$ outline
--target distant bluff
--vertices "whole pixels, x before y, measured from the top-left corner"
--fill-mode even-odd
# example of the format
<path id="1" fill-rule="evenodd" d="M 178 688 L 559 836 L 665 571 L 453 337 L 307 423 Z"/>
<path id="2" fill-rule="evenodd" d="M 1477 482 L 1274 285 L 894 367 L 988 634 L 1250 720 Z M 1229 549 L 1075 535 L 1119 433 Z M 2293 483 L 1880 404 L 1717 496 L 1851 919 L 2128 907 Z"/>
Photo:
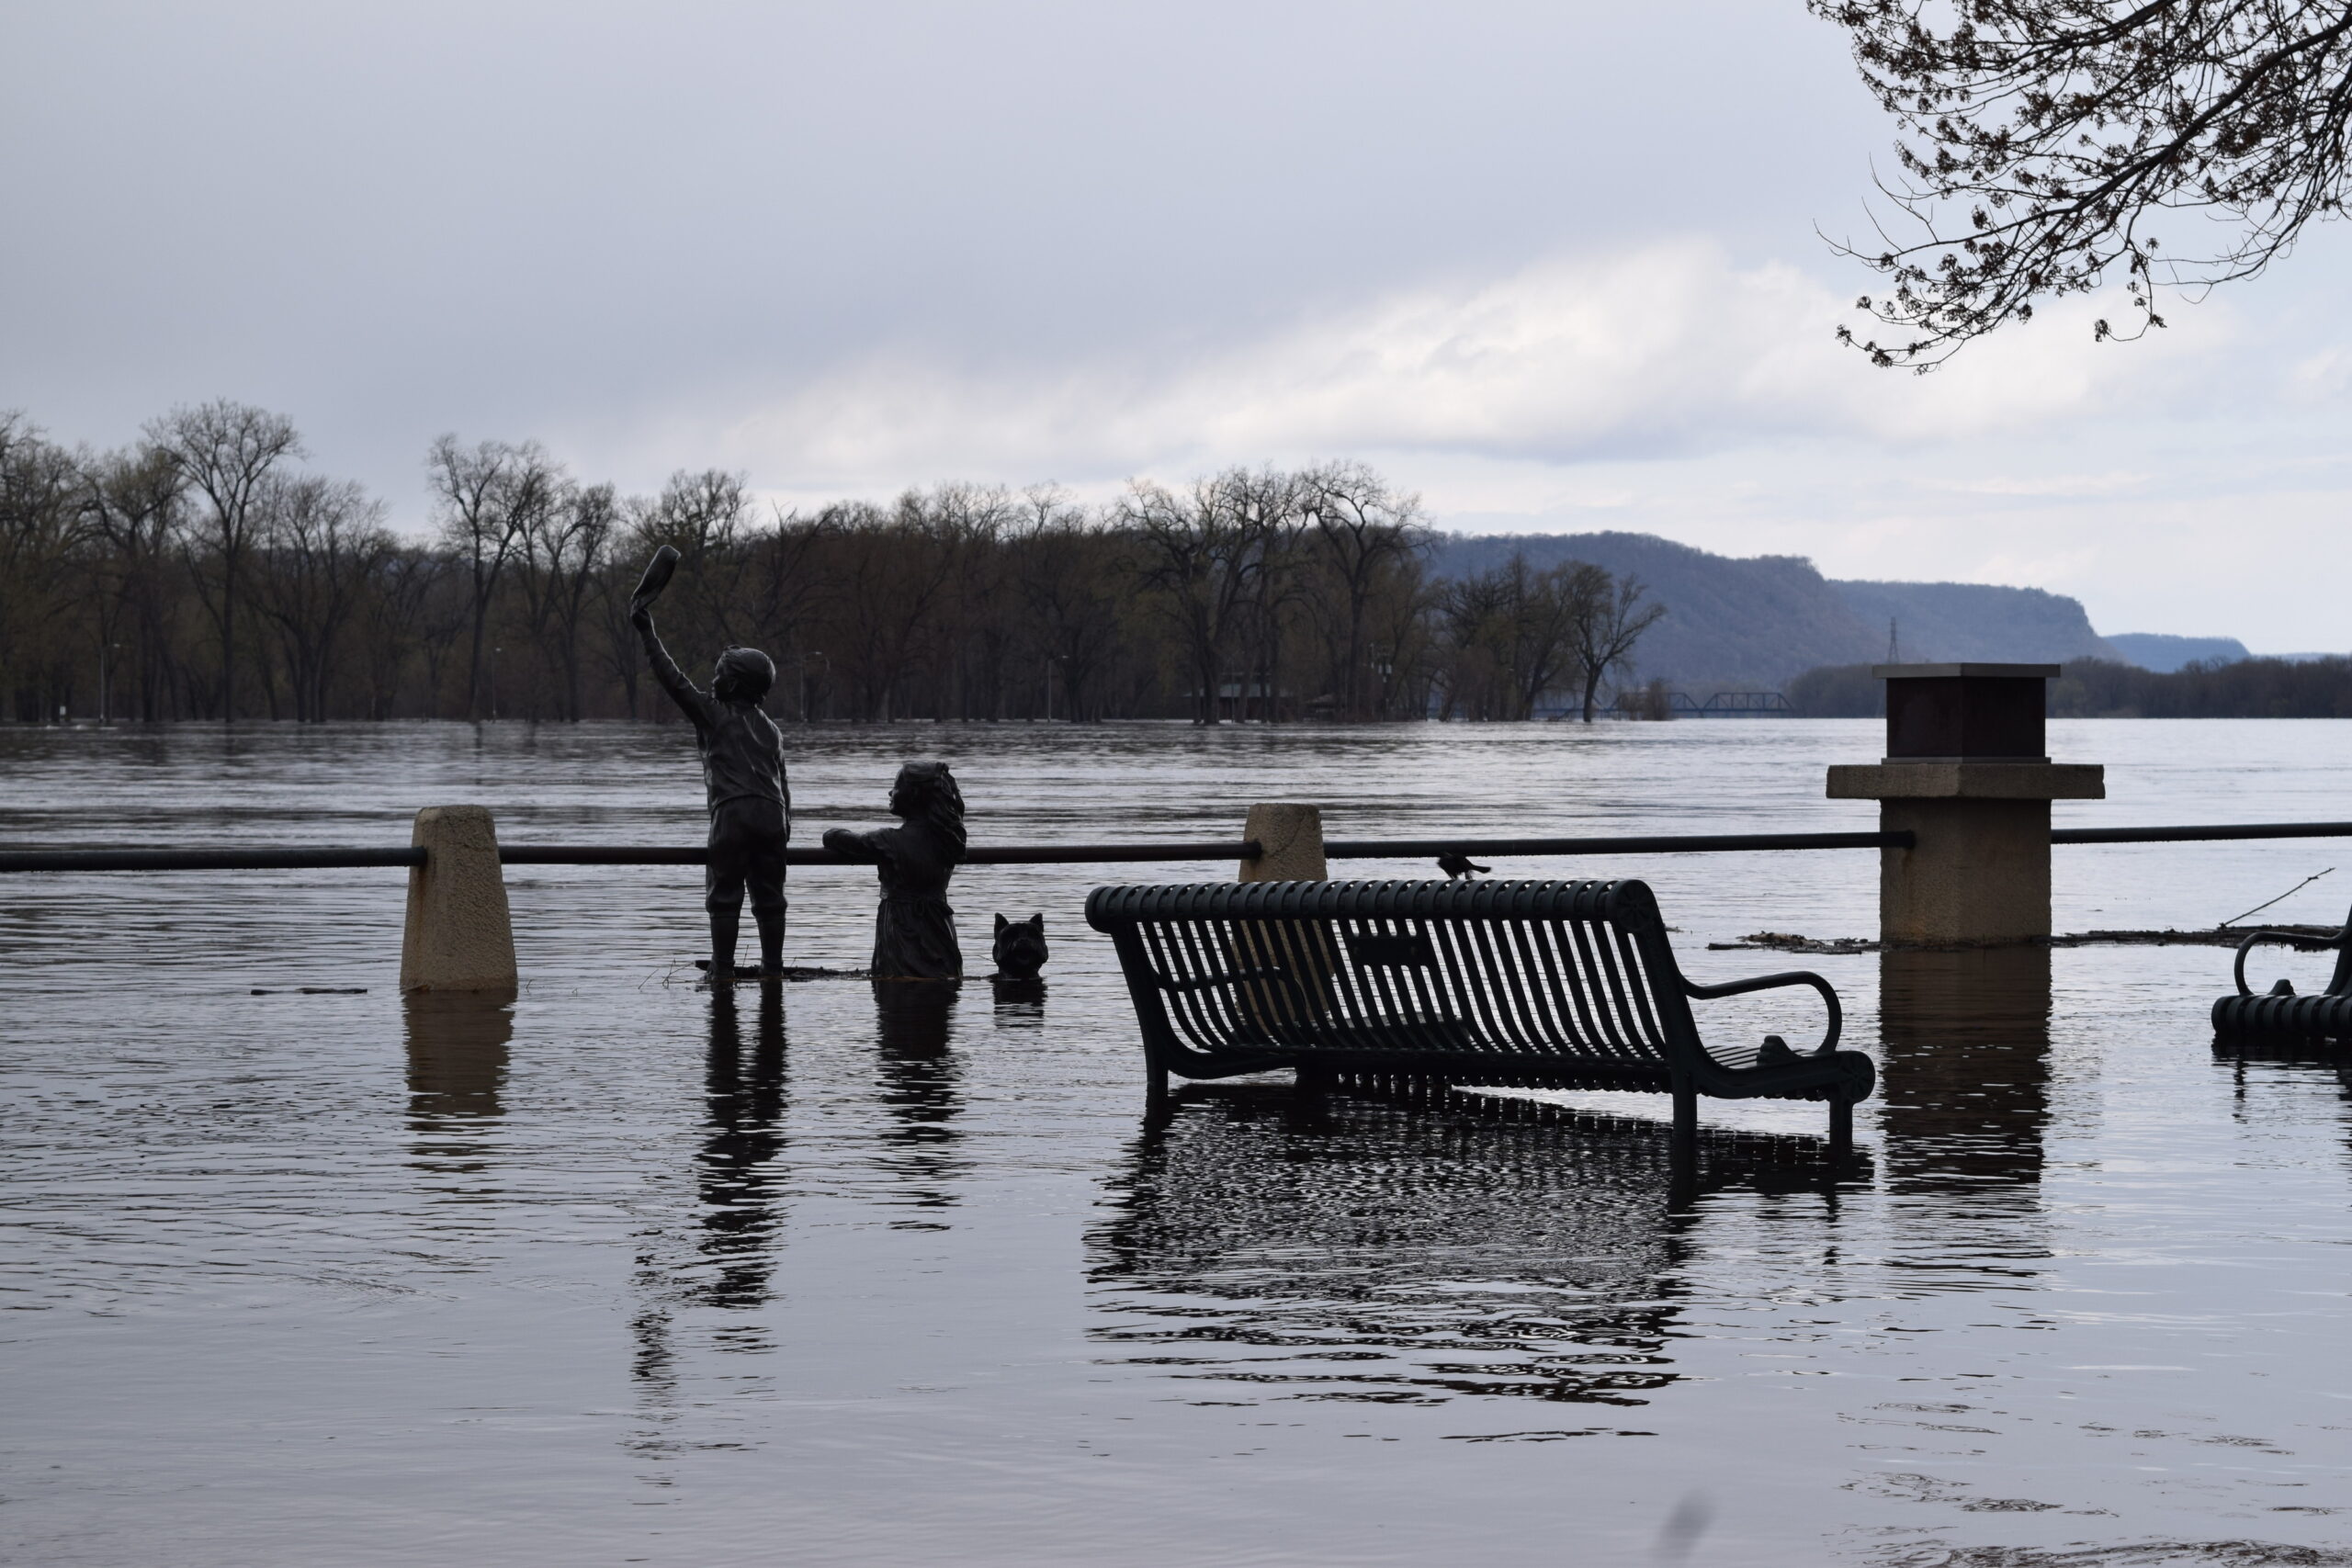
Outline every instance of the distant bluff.
<path id="1" fill-rule="evenodd" d="M 1826 580 L 1809 560 L 1796 557 L 1729 558 L 1643 534 L 1610 532 L 1575 535 L 1440 535 L 1432 566 L 1441 577 L 1466 576 L 1502 564 L 1517 550 L 1538 568 L 1574 558 L 1638 578 L 1668 614 L 1642 641 L 1637 655 L 1639 672 L 1690 689 L 1776 689 L 1809 668 L 1883 661 L 1891 618 L 1896 623 L 1904 660 L 2003 660 L 2059 662 L 2086 657 L 2130 661 L 2126 654 L 2096 633 L 2078 600 L 2041 590 L 1947 582 L 1891 582 Z"/>

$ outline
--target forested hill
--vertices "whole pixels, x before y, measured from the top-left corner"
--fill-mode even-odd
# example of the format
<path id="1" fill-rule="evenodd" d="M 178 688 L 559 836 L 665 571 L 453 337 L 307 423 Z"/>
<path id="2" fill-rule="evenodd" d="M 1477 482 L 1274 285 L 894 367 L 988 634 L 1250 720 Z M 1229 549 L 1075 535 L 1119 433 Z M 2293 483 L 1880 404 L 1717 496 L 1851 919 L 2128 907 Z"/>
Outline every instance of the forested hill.
<path id="1" fill-rule="evenodd" d="M 1904 660 L 2009 660 L 2060 661 L 2120 656 L 2093 629 L 2079 601 L 2045 591 L 1961 583 L 1842 581 L 1826 579 L 1803 557 L 1723 557 L 1648 535 L 1612 532 L 1577 535 L 1442 536 L 1431 566 L 1442 577 L 1464 576 L 1502 564 L 1517 550 L 1534 567 L 1577 558 L 1638 578 L 1668 613 L 1638 647 L 1639 673 L 1687 687 L 1774 688 L 1815 666 L 1883 661 L 1893 619 Z"/>
<path id="2" fill-rule="evenodd" d="M 2118 652 L 2095 632 L 2079 600 L 2038 589 L 1959 583 L 1838 581 L 1833 585 L 1871 630 L 1882 659 L 1890 619 L 1898 629 L 1901 658 L 1906 660 L 2008 660 L 2060 662 L 2085 658 L 2118 659 Z"/>

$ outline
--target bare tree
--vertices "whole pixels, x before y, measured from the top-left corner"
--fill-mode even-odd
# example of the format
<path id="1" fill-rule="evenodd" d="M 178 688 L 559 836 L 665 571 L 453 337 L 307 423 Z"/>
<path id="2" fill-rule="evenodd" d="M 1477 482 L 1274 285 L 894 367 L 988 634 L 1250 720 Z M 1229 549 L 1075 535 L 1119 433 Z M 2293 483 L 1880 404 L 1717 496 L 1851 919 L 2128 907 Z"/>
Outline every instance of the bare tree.
<path id="1" fill-rule="evenodd" d="M 1229 648 L 1255 600 L 1256 579 L 1262 569 L 1266 514 L 1249 506 L 1249 475 L 1236 470 L 1196 482 L 1182 496 L 1150 481 L 1136 481 L 1122 506 L 1121 520 L 1135 530 L 1142 556 L 1142 582 L 1158 592 L 1164 616 L 1180 637 L 1193 682 L 1195 723 L 1216 725 Z"/>
<path id="2" fill-rule="evenodd" d="M 1580 595 L 1572 626 L 1572 646 L 1582 678 L 1581 720 L 1589 725 L 1595 715 L 1599 684 L 1610 671 L 1631 671 L 1633 651 L 1640 637 L 1668 612 L 1664 604 L 1642 604 L 1645 590 L 1632 575 L 1612 583 L 1608 574 L 1598 568 L 1584 568 L 1597 576 Z"/>
<path id="3" fill-rule="evenodd" d="M 265 617 L 277 633 L 291 683 L 297 722 L 322 722 L 328 717 L 328 697 L 335 654 L 352 614 L 396 543 L 383 526 L 384 508 L 353 483 L 309 476 L 294 479 L 273 477 L 257 491 L 254 502 L 266 570 L 261 573 L 256 596 Z"/>
<path id="4" fill-rule="evenodd" d="M 553 504 L 526 518 L 523 555 L 526 598 L 535 639 L 553 655 L 560 684 L 562 717 L 575 723 L 582 716 L 581 635 L 594 590 L 621 523 L 621 509 L 611 484 L 567 488 Z"/>
<path id="5" fill-rule="evenodd" d="M 934 613 L 913 638 L 914 659 L 929 671 L 933 717 L 971 717 L 976 689 L 988 717 L 1001 716 L 1003 690 L 1020 628 L 1004 577 L 1002 544 L 1016 516 L 1016 502 L 1003 487 L 949 483 L 935 488 L 924 501 L 933 523 L 949 552 L 950 576 Z"/>
<path id="6" fill-rule="evenodd" d="M 1244 686 L 1237 712 L 1247 716 L 1250 684 L 1257 687 L 1260 717 L 1268 723 L 1281 722 L 1290 631 L 1311 593 L 1307 544 L 1311 525 L 1306 507 L 1313 493 L 1299 475 L 1269 468 L 1253 473 L 1237 469 L 1221 478 L 1226 504 L 1255 536 L 1256 560 L 1249 614 L 1242 627 L 1251 651 L 1254 680 Z"/>
<path id="7" fill-rule="evenodd" d="M 1380 706 L 1367 697 L 1368 688 L 1374 689 L 1367 643 L 1367 622 L 1382 579 L 1426 547 L 1418 495 L 1396 492 L 1366 465 L 1352 462 L 1326 464 L 1301 476 L 1307 492 L 1305 506 L 1321 543 L 1326 563 L 1340 584 L 1341 616 L 1332 650 L 1340 716 L 1352 719 L 1370 717 Z"/>
<path id="8" fill-rule="evenodd" d="M 1450 720 L 1458 716 L 1474 720 L 1502 716 L 1499 693 L 1508 687 L 1503 655 L 1498 646 L 1506 641 L 1498 630 L 1507 614 L 1511 577 L 1507 568 L 1497 568 L 1445 583 L 1437 605 L 1446 644 L 1441 716 Z M 1524 576 L 1524 559 L 1512 558 Z"/>
<path id="9" fill-rule="evenodd" d="M 947 602 L 964 559 L 963 509 L 944 497 L 909 491 L 889 512 L 858 502 L 828 508 L 819 518 L 831 541 L 835 586 L 826 629 L 831 666 L 853 688 L 861 717 L 885 720 L 900 716 L 904 684 L 924 652 L 934 620 Z"/>
<path id="10" fill-rule="evenodd" d="M 220 572 L 218 598 L 208 598 L 219 628 L 221 669 L 220 706 L 224 722 L 236 718 L 236 637 L 240 573 L 254 531 L 254 501 L 265 480 L 282 460 L 305 455 L 291 420 L 250 405 L 218 400 L 194 408 L 182 407 L 145 427 L 149 442 L 170 456 L 187 482 L 208 503 L 202 529 L 196 536 L 202 551 L 192 562 L 202 584 L 207 556 Z"/>
<path id="11" fill-rule="evenodd" d="M 1876 364 L 1927 369 L 2007 321 L 2030 320 L 2039 301 L 2095 290 L 2120 272 L 2139 321 L 2122 331 L 2100 318 L 2094 336 L 2136 337 L 2165 321 L 2154 307 L 2158 288 L 2195 290 L 2262 273 L 2314 219 L 2343 215 L 2348 132 L 2352 132 L 2352 0 L 1964 0 L 1931 10 L 1916 0 L 1807 0 L 1812 10 L 1850 30 L 1864 81 L 1899 124 L 1899 176 L 1880 186 L 1916 236 L 1838 247 L 1887 276 L 1893 290 L 1858 305 L 1900 335 L 1857 343 Z M 2177 216 L 2190 246 L 2161 253 L 2154 225 Z"/>
<path id="12" fill-rule="evenodd" d="M 1570 560 L 1539 571 L 1529 565 L 1521 553 L 1516 552 L 1502 565 L 1450 584 L 1441 605 L 1454 649 L 1446 698 L 1449 714 L 1459 702 L 1476 717 L 1531 718 L 1539 704 L 1577 666 L 1578 628 L 1594 615 L 1594 602 L 1607 597 L 1609 578 L 1600 568 Z"/>
<path id="13" fill-rule="evenodd" d="M 632 502 L 631 544 L 646 556 L 663 544 L 678 549 L 684 558 L 673 587 L 665 597 L 665 613 L 675 618 L 683 634 L 691 641 L 715 639 L 721 647 L 733 645 L 750 637 L 743 588 L 738 575 L 750 526 L 751 500 L 744 474 L 714 469 L 674 471 L 657 498 Z"/>
<path id="14" fill-rule="evenodd" d="M 753 636 L 782 662 L 790 660 L 797 664 L 796 690 L 800 700 L 800 717 L 806 721 L 806 676 L 808 661 L 825 650 L 809 650 L 806 641 L 816 605 L 826 596 L 830 586 L 820 568 L 820 558 L 831 537 L 824 518 L 805 518 L 772 505 L 768 526 L 762 530 L 737 579 Z"/>
<path id="15" fill-rule="evenodd" d="M 1047 716 L 1051 716 L 1052 680 L 1058 673 L 1063 692 L 1063 716 L 1074 722 L 1087 716 L 1099 676 L 1111 659 L 1120 636 L 1120 607 L 1132 570 L 1124 558 L 1125 540 L 1093 525 L 1087 513 L 1056 486 L 1037 486 L 1022 493 L 1023 514 L 1011 537 L 1009 572 L 1019 587 L 1021 603 L 1046 662 L 1041 670 Z"/>
<path id="16" fill-rule="evenodd" d="M 1427 717 L 1436 675 L 1438 608 L 1442 600 L 1442 587 L 1428 580 L 1418 555 L 1402 562 L 1397 571 L 1384 575 L 1371 603 L 1367 626 L 1372 640 L 1366 648 L 1372 672 L 1378 680 L 1373 690 L 1372 717 L 1386 720 L 1408 716 L 1417 718 Z"/>
<path id="17" fill-rule="evenodd" d="M 74 454 L 54 444 L 18 414 L 0 412 L 0 678 L 13 685 L 19 711 L 47 720 L 61 654 L 50 634 L 70 607 L 68 574 L 84 529 L 78 500 L 83 489 L 82 468 Z"/>
<path id="18" fill-rule="evenodd" d="M 364 645 L 370 717 L 381 720 L 396 716 L 403 670 L 413 651 L 433 649 L 438 633 L 432 613 L 435 597 L 456 598 L 449 591 L 455 566 L 447 555 L 423 546 L 397 544 L 378 561 L 369 592 L 363 601 Z M 439 655 L 428 652 L 424 716 L 436 716 Z M 463 620 L 447 634 L 453 639 Z"/>
<path id="19" fill-rule="evenodd" d="M 151 446 L 107 456 L 87 466 L 84 506 L 102 551 L 96 572 L 100 581 L 99 637 L 109 654 L 121 649 L 127 634 L 138 678 L 140 717 L 150 722 L 162 716 L 162 700 L 176 617 L 168 568 L 185 523 L 186 482 L 171 456 Z M 113 682 L 119 682 L 119 660 L 104 660 Z M 114 706 L 110 691 L 101 696 L 109 710 Z"/>
<path id="20" fill-rule="evenodd" d="M 626 715 L 633 722 L 639 718 L 640 679 L 646 669 L 641 641 L 629 617 L 631 596 L 645 564 L 633 553 L 626 554 L 618 547 L 609 552 L 604 568 L 597 573 L 592 590 L 598 635 L 594 646 L 599 663 L 620 688 Z M 633 496 L 619 502 L 624 517 L 639 514 L 648 502 Z"/>
<path id="21" fill-rule="evenodd" d="M 445 539 L 465 561 L 469 581 L 470 648 L 468 670 L 467 717 L 477 720 L 482 716 L 486 632 L 492 603 L 503 574 L 537 518 L 556 504 L 564 484 L 563 473 L 537 443 L 510 444 L 485 440 L 469 451 L 454 434 L 444 434 L 432 446 L 427 464 Z"/>
<path id="22" fill-rule="evenodd" d="M 654 526 L 663 542 L 698 553 L 724 551 L 739 540 L 750 504 L 746 475 L 713 468 L 695 472 L 680 469 L 673 474 L 653 506 Z"/>

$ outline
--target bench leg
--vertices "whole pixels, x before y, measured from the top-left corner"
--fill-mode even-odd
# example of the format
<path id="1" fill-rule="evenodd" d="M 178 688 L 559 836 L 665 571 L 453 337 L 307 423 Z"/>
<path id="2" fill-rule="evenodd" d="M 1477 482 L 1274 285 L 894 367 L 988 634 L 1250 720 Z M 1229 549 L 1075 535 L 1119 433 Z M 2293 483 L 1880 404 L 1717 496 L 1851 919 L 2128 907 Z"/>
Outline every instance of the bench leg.
<path id="1" fill-rule="evenodd" d="M 1678 1144 L 1669 1163 L 1668 1195 L 1668 1205 L 1670 1211 L 1680 1212 L 1689 1210 L 1699 1198 L 1698 1164 L 1694 1145 L 1687 1149 Z"/>
<path id="2" fill-rule="evenodd" d="M 1830 1157 L 1835 1168 L 1842 1168 L 1850 1156 L 1852 1145 L 1852 1103 L 1841 1096 L 1831 1100 L 1829 1122 Z"/>
<path id="3" fill-rule="evenodd" d="M 1672 1129 L 1669 1145 L 1669 1208 L 1680 1210 L 1695 1201 L 1698 1190 L 1697 1099 L 1695 1087 L 1685 1082 L 1672 1085 Z"/>

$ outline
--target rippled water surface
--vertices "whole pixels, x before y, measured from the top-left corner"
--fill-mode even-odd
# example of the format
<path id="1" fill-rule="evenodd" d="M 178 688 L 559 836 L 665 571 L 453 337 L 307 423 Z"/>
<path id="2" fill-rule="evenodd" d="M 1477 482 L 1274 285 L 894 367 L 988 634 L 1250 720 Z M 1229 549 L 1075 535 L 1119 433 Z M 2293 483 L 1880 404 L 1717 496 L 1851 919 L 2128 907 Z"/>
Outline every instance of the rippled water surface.
<path id="1" fill-rule="evenodd" d="M 693 873 L 518 867 L 510 884 L 526 986 L 512 1010 L 404 1010 L 396 993 L 401 872 L 9 877 L 0 886 L 0 1559 L 30 1563 L 1990 1563 L 2352 1562 L 2352 1100 L 2326 1065 L 2215 1062 L 2204 1020 L 2229 954 L 2197 946 L 1818 959 L 1883 1071 L 1851 1180 L 1823 1184 L 1817 1108 L 1713 1106 L 1697 1198 L 1670 1203 L 1659 1104 L 1600 1096 L 1303 1107 L 1273 1081 L 1199 1091 L 1147 1131 L 1133 1022 L 1108 953 L 1078 919 L 1092 882 L 1231 875 L 1203 865 L 973 868 L 955 895 L 976 974 L 992 914 L 1045 911 L 1055 950 L 1043 1000 L 824 980 L 716 997 L 690 984 L 702 917 Z M 1235 836 L 1250 800 L 1319 800 L 1334 836 L 1795 829 L 1871 827 L 1870 808 L 1822 799 L 1825 764 L 1875 757 L 1873 724 L 1761 722 L 1285 732 L 914 728 L 794 736 L 799 832 L 874 822 L 901 756 L 952 759 L 979 840 Z M 401 843 L 420 805 L 486 803 L 507 841 L 695 842 L 701 820 L 690 747 L 678 728 L 0 731 L 0 842 Z M 2058 807 L 2079 824 L 2345 818 L 2352 725 L 2108 722 L 2052 726 L 2056 756 L 2109 763 L 2109 800 Z M 1706 949 L 1756 930 L 1869 934 L 1876 861 L 1866 852 L 1525 863 L 1498 872 L 1648 877 L 1700 980 L 1791 966 L 1781 955 Z M 2342 841 L 2058 849 L 2060 929 L 2212 924 L 2351 854 Z M 808 868 L 793 880 L 795 961 L 855 964 L 871 931 L 871 874 Z M 1818 1028 L 1799 997 L 1711 1005 L 1702 1025 L 1736 1034 Z M 2351 864 L 2266 917 L 2334 924 L 2352 892 Z M 2279 953 L 2256 967 L 2316 984 L 2324 961 Z"/>

